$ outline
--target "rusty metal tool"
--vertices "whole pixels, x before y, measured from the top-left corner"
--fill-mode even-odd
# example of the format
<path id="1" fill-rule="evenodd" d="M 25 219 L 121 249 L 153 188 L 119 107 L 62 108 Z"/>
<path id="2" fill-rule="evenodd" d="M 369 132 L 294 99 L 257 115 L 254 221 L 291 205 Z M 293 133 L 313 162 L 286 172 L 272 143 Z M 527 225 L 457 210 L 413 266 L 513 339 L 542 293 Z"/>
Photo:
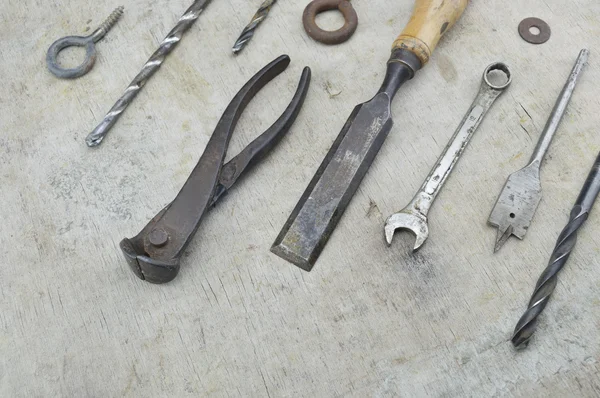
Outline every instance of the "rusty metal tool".
<path id="1" fill-rule="evenodd" d="M 511 174 L 507 180 L 488 219 L 489 224 L 498 228 L 494 252 L 498 251 L 512 234 L 518 238 L 523 239 L 530 225 L 542 197 L 540 175 L 540 166 L 569 103 L 583 68 L 587 61 L 589 54 L 587 49 L 581 50 L 569 77 L 558 98 L 531 157 L 528 164 L 523 168 Z"/>
<path id="2" fill-rule="evenodd" d="M 499 62 L 489 65 L 484 71 L 481 85 L 477 96 L 456 130 L 454 134 L 418 192 L 407 206 L 402 210 L 388 217 L 384 225 L 385 237 L 388 245 L 391 245 L 394 233 L 398 228 L 410 231 L 415 235 L 416 239 L 413 251 L 418 250 L 425 242 L 429 233 L 427 221 L 427 215 L 430 208 L 460 157 L 466 148 L 471 138 L 495 101 L 511 83 L 511 74 L 508 66 L 503 63 Z M 492 83 L 491 79 L 493 71 L 499 71 L 505 75 L 505 79 L 500 83 Z"/>
<path id="3" fill-rule="evenodd" d="M 49 48 L 47 52 L 46 60 L 49 71 L 59 78 L 73 79 L 84 75 L 90 71 L 94 65 L 97 57 L 95 43 L 101 40 L 122 16 L 124 7 L 119 5 L 100 26 L 89 35 L 84 37 L 80 36 L 66 36 L 55 41 Z M 72 68 L 63 68 L 58 63 L 58 54 L 64 49 L 71 46 L 81 47 L 85 47 L 86 53 L 84 60 L 79 66 Z"/>
<path id="4" fill-rule="evenodd" d="M 308 4 L 304 11 L 302 20 L 305 31 L 310 37 L 319 42 L 332 45 L 342 43 L 346 41 L 353 35 L 357 28 L 358 24 L 358 17 L 349 0 L 314 0 Z M 342 27 L 334 31 L 327 31 L 320 28 L 316 23 L 316 17 L 318 14 L 330 10 L 338 10 L 343 16 L 345 21 Z"/>
<path id="5" fill-rule="evenodd" d="M 231 160 L 223 165 L 230 139 L 240 116 L 246 106 L 255 95 L 270 81 L 285 70 L 291 61 L 287 55 L 282 55 L 266 66 L 250 79 L 236 95 L 226 109 L 197 164 L 176 198 L 152 219 L 137 236 L 129 239 L 125 238 L 120 245 L 130 267 L 138 277 L 152 283 L 163 283 L 171 281 L 178 273 L 183 252 L 192 239 L 203 217 L 234 184 L 238 179 L 261 160 L 279 141 L 287 132 L 295 120 L 305 99 L 310 82 L 311 73 L 308 67 L 303 70 L 297 90 L 289 105 L 276 122 Z"/>
<path id="6" fill-rule="evenodd" d="M 175 48 L 182 38 L 184 33 L 191 27 L 211 0 L 195 0 L 180 18 L 175 26 L 167 35 L 158 48 L 151 56 L 120 97 L 103 119 L 86 138 L 86 144 L 90 147 L 94 147 L 100 145 L 104 138 L 108 133 L 150 78 L 156 73 L 163 63 L 167 55 Z"/>
<path id="7" fill-rule="evenodd" d="M 385 77 L 377 94 L 370 100 L 355 107 L 343 128 L 271 248 L 272 252 L 305 270 L 310 271 L 344 212 L 393 125 L 391 114 L 391 104 L 394 96 L 402 84 L 412 78 L 427 62 L 443 34 L 459 19 L 467 4 L 468 0 L 417 0 L 411 17 L 403 32 L 394 42 Z"/>
<path id="8" fill-rule="evenodd" d="M 526 311 L 519 320 L 515 328 L 511 341 L 516 348 L 521 348 L 526 346 L 535 331 L 538 318 L 546 306 L 557 284 L 557 275 L 565 265 L 576 243 L 578 232 L 587 219 L 600 190 L 600 153 L 599 153 L 574 205 L 570 213 L 569 221 L 560 234 L 550 258 L 548 265 L 539 278 L 537 282 Z"/>
<path id="9" fill-rule="evenodd" d="M 237 55 L 247 44 L 251 40 L 254 35 L 255 31 L 260 24 L 267 16 L 271 8 L 276 2 L 278 0 L 265 0 L 260 6 L 252 18 L 250 22 L 243 30 L 239 37 L 234 44 L 232 48 L 232 52 Z"/>

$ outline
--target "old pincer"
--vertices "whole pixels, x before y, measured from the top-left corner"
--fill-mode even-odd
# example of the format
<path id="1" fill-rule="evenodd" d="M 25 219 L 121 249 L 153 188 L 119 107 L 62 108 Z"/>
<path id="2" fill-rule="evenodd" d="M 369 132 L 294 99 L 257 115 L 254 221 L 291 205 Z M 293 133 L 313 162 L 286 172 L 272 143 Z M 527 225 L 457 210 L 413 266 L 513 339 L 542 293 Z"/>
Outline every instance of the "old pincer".
<path id="1" fill-rule="evenodd" d="M 240 176 L 261 160 L 268 152 L 287 132 L 295 120 L 305 99 L 310 82 L 311 73 L 308 67 L 303 70 L 297 90 L 290 104 L 275 123 L 226 164 L 224 162 L 229 142 L 239 118 L 247 104 L 266 84 L 286 69 L 291 59 L 286 55 L 282 55 L 266 66 L 250 79 L 237 94 L 226 109 L 209 141 L 203 154 L 179 193 L 174 200 L 156 215 L 136 237 L 123 239 L 120 246 L 133 272 L 140 278 L 152 283 L 164 283 L 173 280 L 180 269 L 180 258 L 198 228 L 203 217 L 234 184 Z"/>

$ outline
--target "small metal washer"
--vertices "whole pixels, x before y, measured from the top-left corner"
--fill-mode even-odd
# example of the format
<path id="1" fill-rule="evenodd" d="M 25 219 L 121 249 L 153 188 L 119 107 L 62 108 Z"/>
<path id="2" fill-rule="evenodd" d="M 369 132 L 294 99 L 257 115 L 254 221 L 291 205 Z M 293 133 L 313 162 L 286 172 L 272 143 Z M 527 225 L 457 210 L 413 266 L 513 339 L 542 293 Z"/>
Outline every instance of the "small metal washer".
<path id="1" fill-rule="evenodd" d="M 548 24 L 544 21 L 538 18 L 531 17 L 523 20 L 519 23 L 518 29 L 520 36 L 526 41 L 533 44 L 541 44 L 547 42 L 551 35 L 551 30 Z M 533 34 L 530 32 L 530 28 L 535 28 L 539 29 L 539 34 Z"/>

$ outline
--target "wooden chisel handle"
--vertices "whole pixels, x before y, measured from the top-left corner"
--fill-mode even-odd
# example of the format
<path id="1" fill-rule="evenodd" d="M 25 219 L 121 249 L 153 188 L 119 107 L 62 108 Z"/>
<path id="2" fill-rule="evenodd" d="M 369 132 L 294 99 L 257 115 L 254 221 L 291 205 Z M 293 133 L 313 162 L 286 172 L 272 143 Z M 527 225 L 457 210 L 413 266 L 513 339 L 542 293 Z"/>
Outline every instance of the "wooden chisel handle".
<path id="1" fill-rule="evenodd" d="M 416 55 L 421 62 L 422 67 L 429 61 L 431 54 L 437 45 L 440 39 L 454 24 L 460 17 L 468 4 L 468 0 L 416 0 L 412 15 L 407 25 L 403 31 L 394 42 L 392 50 L 403 49 L 408 50 Z"/>

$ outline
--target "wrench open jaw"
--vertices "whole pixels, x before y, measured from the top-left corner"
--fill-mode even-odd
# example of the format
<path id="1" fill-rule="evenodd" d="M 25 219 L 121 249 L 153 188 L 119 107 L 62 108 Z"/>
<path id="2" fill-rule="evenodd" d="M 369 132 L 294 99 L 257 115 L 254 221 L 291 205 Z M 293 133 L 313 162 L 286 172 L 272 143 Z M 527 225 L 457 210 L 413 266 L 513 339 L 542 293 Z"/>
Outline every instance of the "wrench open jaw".
<path id="1" fill-rule="evenodd" d="M 428 237 L 429 232 L 428 228 L 426 215 L 422 214 L 414 203 L 412 203 L 402 210 L 390 216 L 386 221 L 384 229 L 385 231 L 385 236 L 388 246 L 391 245 L 394 233 L 397 229 L 410 231 L 416 236 L 415 244 L 413 250 L 414 253 L 423 245 Z"/>

